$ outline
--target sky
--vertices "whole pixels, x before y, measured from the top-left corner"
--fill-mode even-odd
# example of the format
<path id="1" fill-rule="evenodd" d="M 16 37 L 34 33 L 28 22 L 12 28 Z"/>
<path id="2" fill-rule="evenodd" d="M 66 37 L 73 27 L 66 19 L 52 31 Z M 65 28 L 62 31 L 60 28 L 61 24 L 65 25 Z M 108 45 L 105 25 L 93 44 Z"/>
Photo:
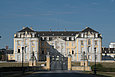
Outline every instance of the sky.
<path id="1" fill-rule="evenodd" d="M 85 28 L 88 27 L 90 27 L 95 30 L 102 34 L 103 39 L 102 40 L 102 46 L 107 47 L 108 47 L 109 43 L 111 42 L 115 42 L 115 4 L 115 0 L 0 0 L 0 36 L 3 38 L 0 38 L 0 48 L 5 48 L 5 46 L 9 46 L 9 48 L 13 49 L 13 41 L 14 33 L 15 33 L 23 28 L 21 27 L 32 27 L 34 30 L 39 31 L 49 31 L 50 29 L 50 28 L 55 31 L 59 30 L 59 31 L 63 30 L 62 31 L 66 28 L 67 31 L 80 31 Z"/>

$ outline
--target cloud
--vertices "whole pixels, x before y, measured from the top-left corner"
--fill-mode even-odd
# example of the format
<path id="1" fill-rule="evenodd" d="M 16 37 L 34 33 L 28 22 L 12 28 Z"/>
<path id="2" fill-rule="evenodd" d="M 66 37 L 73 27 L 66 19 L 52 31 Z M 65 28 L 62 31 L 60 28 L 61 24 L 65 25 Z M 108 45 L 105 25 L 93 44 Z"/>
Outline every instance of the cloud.
<path id="1" fill-rule="evenodd" d="M 94 2 L 93 1 L 92 5 L 98 5 L 98 3 Z"/>
<path id="2" fill-rule="evenodd" d="M 54 15 L 52 14 L 48 13 L 50 14 L 47 13 L 45 14 L 39 14 L 42 15 L 47 16 Z"/>
<path id="3" fill-rule="evenodd" d="M 21 16 L 28 16 L 26 17 L 31 16 L 33 15 L 26 14 Z"/>
<path id="4" fill-rule="evenodd" d="M 114 2 L 114 0 L 111 1 Z"/>

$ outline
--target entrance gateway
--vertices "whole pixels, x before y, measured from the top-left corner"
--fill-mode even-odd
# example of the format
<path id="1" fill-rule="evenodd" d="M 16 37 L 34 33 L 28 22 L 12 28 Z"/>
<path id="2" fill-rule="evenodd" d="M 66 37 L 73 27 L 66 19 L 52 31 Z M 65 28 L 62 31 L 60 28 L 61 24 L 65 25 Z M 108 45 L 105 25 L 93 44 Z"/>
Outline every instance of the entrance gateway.
<path id="1" fill-rule="evenodd" d="M 53 55 L 55 56 L 51 56 L 51 60 L 50 65 L 51 68 L 49 69 L 54 70 L 67 70 L 68 68 L 68 58 L 63 56 L 64 55 Z"/>

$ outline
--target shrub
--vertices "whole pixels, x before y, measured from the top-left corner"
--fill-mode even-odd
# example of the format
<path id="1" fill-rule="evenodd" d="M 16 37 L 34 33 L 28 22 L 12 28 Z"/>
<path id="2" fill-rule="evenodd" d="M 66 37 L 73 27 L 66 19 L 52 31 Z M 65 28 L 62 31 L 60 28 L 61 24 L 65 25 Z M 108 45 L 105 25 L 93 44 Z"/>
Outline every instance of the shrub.
<path id="1" fill-rule="evenodd" d="M 101 65 L 103 64 L 96 64 L 96 69 L 97 71 L 106 72 L 115 72 L 115 68 L 110 67 L 112 68 L 106 68 Z M 92 65 L 91 67 L 92 71 L 94 71 L 95 65 Z"/>
<path id="2" fill-rule="evenodd" d="M 103 69 L 103 68 L 102 64 L 96 64 L 96 70 L 99 71 L 102 69 Z M 94 71 L 95 65 L 92 65 L 91 67 L 92 71 Z"/>

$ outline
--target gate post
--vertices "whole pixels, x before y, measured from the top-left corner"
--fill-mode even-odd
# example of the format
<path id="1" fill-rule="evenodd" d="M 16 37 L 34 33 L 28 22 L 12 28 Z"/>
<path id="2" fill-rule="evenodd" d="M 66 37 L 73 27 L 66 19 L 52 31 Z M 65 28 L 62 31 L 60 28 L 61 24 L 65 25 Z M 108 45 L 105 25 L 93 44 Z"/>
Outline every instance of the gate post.
<path id="1" fill-rule="evenodd" d="M 71 61 L 71 55 L 69 53 L 68 58 L 68 70 L 72 70 Z"/>
<path id="2" fill-rule="evenodd" d="M 47 70 L 50 70 L 50 55 L 48 53 L 46 56 L 46 62 L 47 60 L 46 64 Z"/>

